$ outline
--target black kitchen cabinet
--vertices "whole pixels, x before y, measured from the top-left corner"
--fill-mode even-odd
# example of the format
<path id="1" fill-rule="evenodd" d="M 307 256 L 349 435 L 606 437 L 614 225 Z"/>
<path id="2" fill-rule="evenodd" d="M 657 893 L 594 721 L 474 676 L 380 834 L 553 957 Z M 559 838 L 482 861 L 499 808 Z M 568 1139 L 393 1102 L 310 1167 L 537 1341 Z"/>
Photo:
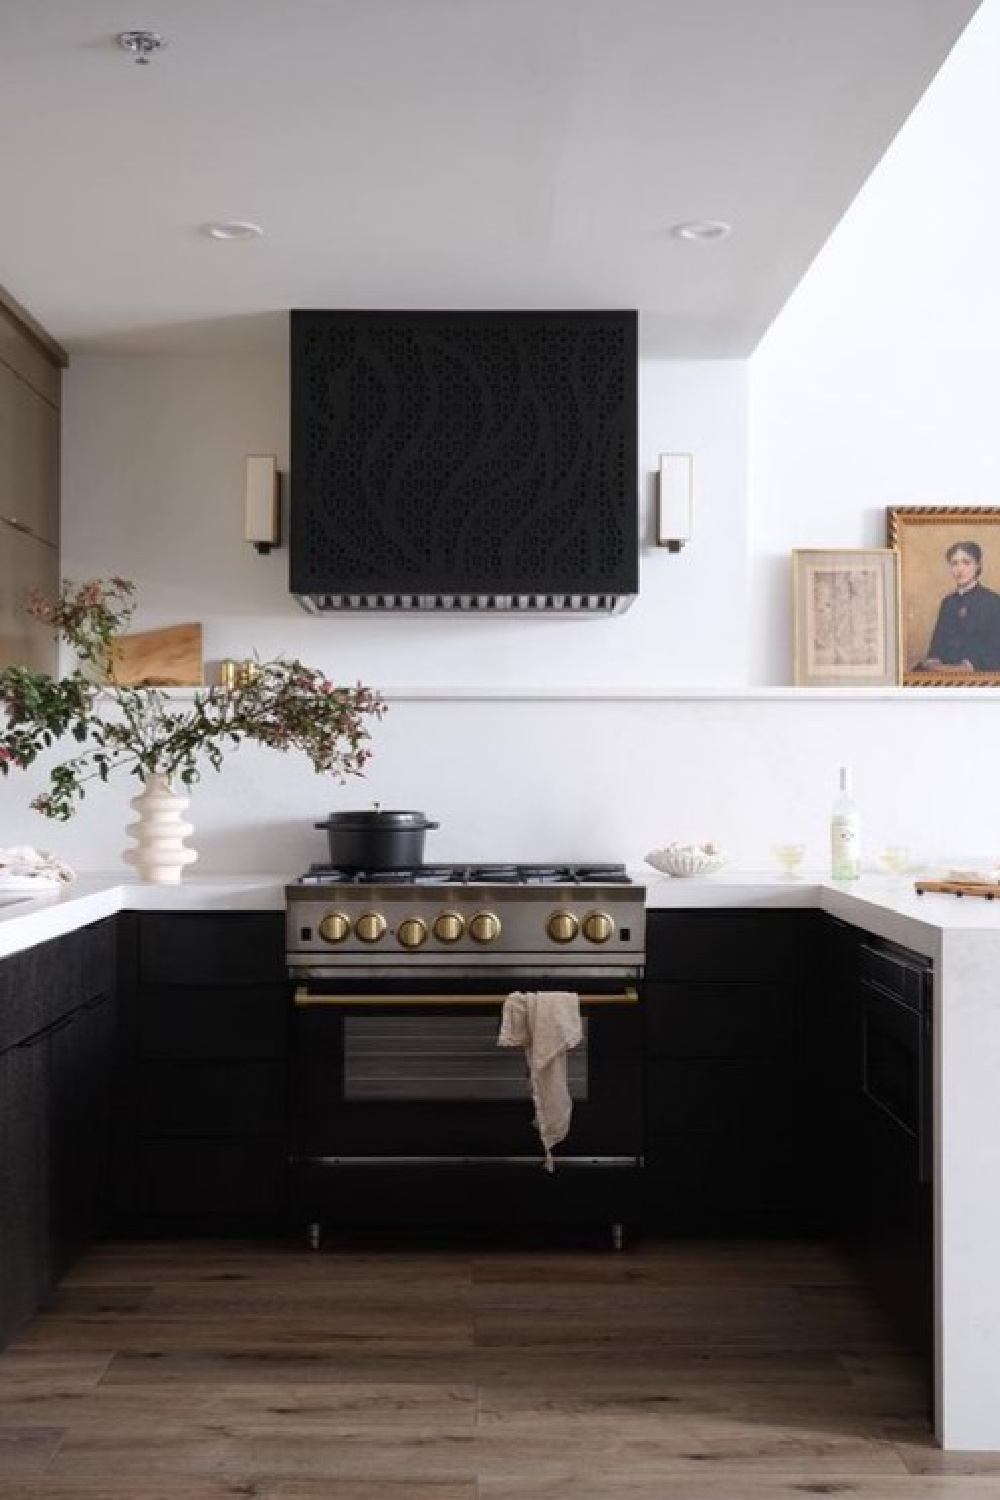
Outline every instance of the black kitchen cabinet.
<path id="1" fill-rule="evenodd" d="M 933 970 L 929 959 L 874 935 L 829 919 L 825 941 L 831 957 L 826 1009 L 828 1035 L 836 1038 L 836 1051 L 827 1061 L 829 1117 L 832 1127 L 827 1143 L 830 1182 L 836 1186 L 836 1215 L 829 1227 L 866 1275 L 898 1337 L 930 1361 L 933 1344 Z"/>
<path id="2" fill-rule="evenodd" d="M 107 920 L 0 961 L 0 1345 L 30 1317 L 61 1276 L 98 1232 L 106 1198 L 115 983 L 113 922 Z"/>
<path id="3" fill-rule="evenodd" d="M 286 1043 L 290 997 L 284 963 L 284 916 L 280 912 L 130 913 L 120 918 L 120 1006 L 114 1208 L 118 1227 L 143 1232 L 216 1230 L 228 1224 L 242 1230 L 276 1227 L 285 1206 Z"/>
<path id="4" fill-rule="evenodd" d="M 754 1233 L 804 1230 L 813 1224 L 816 1184 L 812 1148 L 814 1126 L 804 1016 L 818 983 L 815 949 L 820 920 L 814 911 L 685 910 L 650 910 L 647 919 L 647 963 L 644 993 L 647 1062 L 646 1219 L 649 1228 L 678 1233 Z"/>

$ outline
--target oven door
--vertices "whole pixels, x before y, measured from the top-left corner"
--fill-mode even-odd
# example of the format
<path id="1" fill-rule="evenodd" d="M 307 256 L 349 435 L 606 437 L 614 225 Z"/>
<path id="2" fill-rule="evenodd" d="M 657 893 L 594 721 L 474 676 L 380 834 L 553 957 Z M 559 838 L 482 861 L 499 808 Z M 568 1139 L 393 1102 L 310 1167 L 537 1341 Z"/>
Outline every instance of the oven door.
<path id="1" fill-rule="evenodd" d="M 585 1040 L 568 1054 L 568 1077 L 573 1105 L 569 1137 L 555 1149 L 555 1171 L 544 1171 L 544 1152 L 532 1122 L 534 1114 L 524 1052 L 497 1046 L 506 981 L 493 971 L 481 982 L 455 977 L 390 987 L 383 977 L 369 984 L 317 983 L 297 990 L 292 1021 L 289 1172 L 290 1216 L 305 1226 L 309 1244 L 319 1247 L 325 1227 L 402 1226 L 425 1229 L 443 1226 L 558 1227 L 610 1224 L 613 1245 L 621 1247 L 626 1223 L 636 1216 L 641 1198 L 643 1128 L 640 1001 L 630 981 L 571 980 L 580 995 Z M 567 974 L 518 976 L 508 989 L 566 989 Z"/>
<path id="2" fill-rule="evenodd" d="M 544 1153 L 533 1124 L 533 1108 L 524 1050 L 497 1046 L 504 993 L 491 975 L 480 982 L 462 979 L 454 987 L 408 980 L 398 992 L 380 983 L 343 986 L 313 982 L 296 990 L 292 1026 L 290 1101 L 292 1166 L 309 1162 L 327 1167 L 398 1166 L 538 1165 Z M 555 1153 L 560 1166 L 637 1166 L 642 1154 L 641 1025 L 639 994 L 631 983 L 589 983 L 580 993 L 584 1040 L 567 1054 L 567 1075 L 573 1109 L 570 1133 Z M 534 977 L 530 989 L 565 989 L 565 976 Z"/>

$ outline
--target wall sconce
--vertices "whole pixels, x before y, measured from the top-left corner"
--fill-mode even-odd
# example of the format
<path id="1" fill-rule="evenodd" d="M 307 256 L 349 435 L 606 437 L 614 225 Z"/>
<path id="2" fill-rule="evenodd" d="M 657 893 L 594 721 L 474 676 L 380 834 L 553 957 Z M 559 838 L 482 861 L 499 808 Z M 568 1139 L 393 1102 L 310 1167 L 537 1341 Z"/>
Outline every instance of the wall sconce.
<path id="1" fill-rule="evenodd" d="M 247 455 L 246 460 L 245 489 L 245 539 L 252 544 L 259 553 L 266 554 L 281 543 L 280 479 L 275 455 Z"/>
<path id="2" fill-rule="evenodd" d="M 693 453 L 662 453 L 659 457 L 659 466 L 656 543 L 676 553 L 691 539 L 693 523 Z"/>

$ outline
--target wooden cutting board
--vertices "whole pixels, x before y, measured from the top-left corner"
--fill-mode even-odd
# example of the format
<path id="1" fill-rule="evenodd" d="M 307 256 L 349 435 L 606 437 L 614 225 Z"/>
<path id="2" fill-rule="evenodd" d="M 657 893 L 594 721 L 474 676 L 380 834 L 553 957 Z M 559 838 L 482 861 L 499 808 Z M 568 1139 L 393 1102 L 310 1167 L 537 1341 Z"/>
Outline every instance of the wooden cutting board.
<path id="1" fill-rule="evenodd" d="M 990 901 L 1000 898 L 1000 883 L 987 882 L 916 880 L 913 887 L 917 893 L 932 892 L 948 893 L 960 896 L 968 895 L 982 898 Z"/>
<path id="2" fill-rule="evenodd" d="M 177 687 L 202 685 L 203 679 L 202 629 L 201 623 L 188 623 L 155 630 L 124 635 L 114 642 L 112 672 L 113 680 L 121 686 L 152 686 Z"/>

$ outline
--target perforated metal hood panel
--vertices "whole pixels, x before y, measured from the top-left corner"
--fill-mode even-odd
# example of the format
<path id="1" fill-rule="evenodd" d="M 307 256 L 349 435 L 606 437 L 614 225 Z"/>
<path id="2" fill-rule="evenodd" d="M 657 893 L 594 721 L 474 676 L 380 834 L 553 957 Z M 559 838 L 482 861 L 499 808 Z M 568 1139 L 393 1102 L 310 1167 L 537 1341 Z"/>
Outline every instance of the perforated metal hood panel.
<path id="1" fill-rule="evenodd" d="M 638 588 L 637 447 L 637 318 L 635 312 L 393 312 L 294 311 L 291 315 L 291 591 L 309 610 L 610 614 L 628 607 Z"/>

